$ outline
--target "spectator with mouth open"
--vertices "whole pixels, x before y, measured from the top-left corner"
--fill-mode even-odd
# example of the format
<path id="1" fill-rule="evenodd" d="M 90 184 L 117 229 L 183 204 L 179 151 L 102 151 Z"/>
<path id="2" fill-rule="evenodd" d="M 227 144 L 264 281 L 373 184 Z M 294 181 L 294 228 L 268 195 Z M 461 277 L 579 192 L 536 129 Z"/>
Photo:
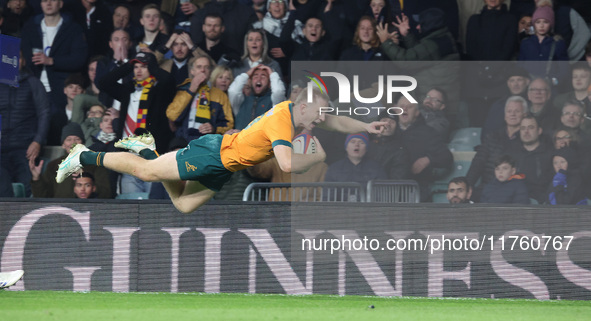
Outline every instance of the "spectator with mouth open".
<path id="1" fill-rule="evenodd" d="M 332 42 L 330 38 L 326 33 L 321 20 L 315 17 L 311 17 L 307 19 L 302 30 L 304 37 L 300 43 L 292 39 L 292 33 L 294 29 L 295 20 L 298 14 L 291 14 L 288 21 L 282 31 L 280 40 L 283 51 L 292 61 L 321 61 L 334 60 L 336 56 L 336 45 Z"/>
<path id="2" fill-rule="evenodd" d="M 232 68 L 233 76 L 236 77 L 242 73 L 246 72 L 252 68 L 261 65 L 265 65 L 271 68 L 273 71 L 278 73 L 281 78 L 282 75 L 280 65 L 274 60 L 268 56 L 268 45 L 267 38 L 264 31 L 261 29 L 251 29 L 246 34 L 244 38 L 244 53 L 239 64 Z M 224 63 L 221 59 L 219 63 Z"/>
<path id="3" fill-rule="evenodd" d="M 346 157 L 330 165 L 327 170 L 325 178 L 325 182 L 357 182 L 365 185 L 369 180 L 386 178 L 387 176 L 381 165 L 377 162 L 369 157 L 365 157 L 369 146 L 369 136 L 365 133 L 358 133 L 356 134 L 351 134 L 346 137 L 345 143 Z"/>
<path id="4" fill-rule="evenodd" d="M 277 72 L 272 71 L 270 67 L 263 65 L 259 65 L 252 68 L 247 72 L 240 74 L 230 86 L 228 90 L 228 94 L 236 119 L 235 128 L 238 130 L 245 128 L 250 122 L 267 111 L 274 105 L 279 103 L 285 100 L 285 87 Z M 250 79 L 252 88 L 248 95 L 244 95 L 243 88 Z"/>

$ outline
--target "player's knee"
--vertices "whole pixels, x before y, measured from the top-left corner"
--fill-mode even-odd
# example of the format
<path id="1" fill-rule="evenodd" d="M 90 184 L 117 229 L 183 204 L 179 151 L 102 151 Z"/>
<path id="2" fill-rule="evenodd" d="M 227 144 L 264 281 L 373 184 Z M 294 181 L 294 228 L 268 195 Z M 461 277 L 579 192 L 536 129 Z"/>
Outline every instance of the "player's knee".
<path id="1" fill-rule="evenodd" d="M 184 214 L 188 214 L 192 213 L 195 209 L 197 207 L 193 206 L 189 206 L 186 203 L 179 200 L 174 201 L 173 199 L 173 204 L 177 210 Z"/>

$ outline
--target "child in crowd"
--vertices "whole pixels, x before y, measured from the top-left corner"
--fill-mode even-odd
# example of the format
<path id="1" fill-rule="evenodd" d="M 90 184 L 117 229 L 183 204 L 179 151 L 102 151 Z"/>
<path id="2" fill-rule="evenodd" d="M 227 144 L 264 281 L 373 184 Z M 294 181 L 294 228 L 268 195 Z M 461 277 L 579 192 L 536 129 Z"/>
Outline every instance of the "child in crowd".
<path id="1" fill-rule="evenodd" d="M 74 193 L 78 199 L 86 199 L 97 198 L 96 187 L 94 177 L 93 175 L 87 172 L 83 172 L 75 181 L 74 188 Z"/>
<path id="2" fill-rule="evenodd" d="M 524 181 L 525 176 L 522 174 L 516 174 L 515 160 L 511 157 L 507 155 L 502 155 L 495 163 L 495 180 L 490 182 L 485 185 L 482 193 L 481 200 L 482 203 L 493 203 L 516 204 L 530 204 L 527 187 Z"/>
<path id="3" fill-rule="evenodd" d="M 576 152 L 568 146 L 555 151 L 552 160 L 555 173 L 550 188 L 549 186 L 548 198 L 549 204 L 554 205 L 566 204 L 585 205 L 587 204 L 587 200 L 585 196 L 585 191 L 583 187 L 582 174 L 577 170 L 576 157 Z"/>
<path id="4" fill-rule="evenodd" d="M 518 60 L 527 61 L 567 61 L 569 60 L 565 41 L 558 37 L 553 36 L 553 30 L 555 21 L 553 9 L 547 5 L 536 9 L 532 17 L 532 21 L 535 34 L 523 40 L 520 45 Z M 566 70 L 557 70 L 556 65 L 549 69 L 546 63 L 537 63 L 535 64 L 528 64 L 524 67 L 532 74 L 539 77 L 557 78 L 558 79 L 563 78 L 562 73 Z"/>

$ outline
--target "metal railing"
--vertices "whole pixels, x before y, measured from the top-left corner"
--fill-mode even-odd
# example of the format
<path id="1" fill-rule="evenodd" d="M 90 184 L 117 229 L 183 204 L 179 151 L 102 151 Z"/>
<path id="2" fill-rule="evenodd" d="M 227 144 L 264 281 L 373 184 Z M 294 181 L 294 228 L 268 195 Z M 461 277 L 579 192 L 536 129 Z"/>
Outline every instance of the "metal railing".
<path id="1" fill-rule="evenodd" d="M 370 180 L 367 184 L 367 202 L 390 203 L 420 203 L 420 191 L 418 183 L 413 180 Z"/>
<path id="2" fill-rule="evenodd" d="M 314 202 L 364 202 L 366 199 L 364 188 L 361 184 L 352 182 L 314 182 L 310 183 L 250 183 L 243 194 L 243 201 L 291 201 Z"/>

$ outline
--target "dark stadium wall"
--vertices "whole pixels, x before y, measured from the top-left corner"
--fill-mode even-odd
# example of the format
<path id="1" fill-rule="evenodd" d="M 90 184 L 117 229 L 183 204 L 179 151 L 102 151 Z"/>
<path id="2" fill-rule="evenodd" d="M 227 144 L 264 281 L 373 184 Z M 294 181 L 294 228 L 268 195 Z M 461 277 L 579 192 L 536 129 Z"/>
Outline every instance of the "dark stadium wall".
<path id="1" fill-rule="evenodd" d="M 0 268 L 2 272 L 17 269 L 25 269 L 25 279 L 10 290 L 28 290 L 214 292 L 405 296 L 561 299 L 591 299 L 591 215 L 585 207 L 523 207 L 449 206 L 438 204 L 424 204 L 420 206 L 368 204 L 213 203 L 190 215 L 179 214 L 169 203 L 144 201 L 47 203 L 42 201 L 17 202 L 8 200 L 0 204 Z"/>

